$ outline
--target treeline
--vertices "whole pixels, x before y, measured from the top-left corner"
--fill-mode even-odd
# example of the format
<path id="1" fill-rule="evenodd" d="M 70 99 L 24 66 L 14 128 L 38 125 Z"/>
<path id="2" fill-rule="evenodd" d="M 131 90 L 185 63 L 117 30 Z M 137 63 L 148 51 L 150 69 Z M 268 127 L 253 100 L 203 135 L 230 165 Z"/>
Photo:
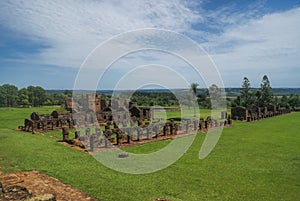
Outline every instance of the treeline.
<path id="1" fill-rule="evenodd" d="M 136 103 L 139 106 L 151 106 L 158 105 L 166 107 L 171 106 L 179 106 L 178 101 L 174 94 L 171 92 L 156 92 L 150 91 L 152 92 L 142 91 L 138 91 L 134 92 L 131 98 L 131 101 Z"/>
<path id="2" fill-rule="evenodd" d="M 259 89 L 252 88 L 249 79 L 244 76 L 241 87 L 237 96 L 233 98 L 227 97 L 226 102 L 228 107 L 234 107 L 239 106 L 246 107 L 250 105 L 254 104 L 260 107 L 264 107 L 270 105 L 270 104 L 287 108 L 291 109 L 295 109 L 300 107 L 300 99 L 299 95 L 292 94 L 288 96 L 285 95 L 281 96 L 275 96 L 268 77 L 264 75 L 261 82 Z M 191 83 L 191 90 L 196 94 L 198 103 L 200 108 L 211 108 L 211 96 L 214 100 L 221 98 L 221 90 L 215 85 L 210 86 L 209 89 L 204 90 L 202 89 L 198 89 L 198 83 Z M 198 91 L 203 90 L 200 92 Z"/>
<path id="3" fill-rule="evenodd" d="M 180 103 L 189 107 L 193 105 L 193 98 L 191 92 L 193 92 L 196 96 L 198 104 L 200 108 L 211 108 L 211 97 L 215 100 L 221 100 L 222 96 L 221 95 L 221 89 L 217 85 L 213 84 L 207 89 L 202 89 L 204 88 L 199 89 L 197 83 L 192 83 L 190 89 L 184 89 L 176 91 L 177 98 L 170 90 L 169 92 L 165 91 L 160 91 L 156 92 L 152 91 L 138 91 L 134 92 L 131 98 L 131 101 L 136 103 L 139 106 L 146 106 L 146 107 L 150 106 L 159 105 L 165 107 L 178 107 L 179 103 L 178 99 L 180 99 Z"/>
<path id="4" fill-rule="evenodd" d="M 72 97 L 72 91 L 68 90 L 62 91 L 50 91 L 48 92 L 40 86 L 29 86 L 26 88 L 17 89 L 19 88 L 10 84 L 5 84 L 0 87 L 0 107 L 35 107 L 49 105 L 59 105 L 64 104 L 67 97 Z M 227 97 L 226 102 L 229 107 L 241 106 L 246 107 L 252 104 L 262 107 L 271 104 L 292 109 L 300 107 L 300 99 L 299 95 L 292 95 L 275 96 L 269 80 L 267 76 L 264 75 L 260 84 L 260 88 L 256 89 L 251 87 L 251 83 L 247 77 L 244 77 L 242 83 L 239 93 L 236 97 Z M 139 106 L 150 106 L 159 105 L 164 107 L 179 106 L 179 102 L 174 94 L 170 91 L 155 91 L 138 91 L 134 92 L 130 100 L 134 102 Z M 211 98 L 214 100 L 221 100 L 222 96 L 221 95 L 222 91 L 218 86 L 213 84 L 207 89 L 199 89 L 197 83 L 192 83 L 190 89 L 196 96 L 198 104 L 200 108 L 211 108 Z M 188 96 L 186 98 L 187 91 L 183 90 L 181 95 L 185 97 L 180 100 L 186 105 L 191 105 L 191 101 Z M 101 97 L 107 100 L 110 100 L 112 94 L 101 94 Z"/>
<path id="5" fill-rule="evenodd" d="M 274 105 L 284 107 L 291 109 L 294 109 L 300 107 L 300 99 L 299 95 L 294 95 L 292 94 L 289 96 L 284 95 L 280 97 L 281 96 L 274 96 L 274 94 L 268 78 L 267 75 L 264 75 L 261 82 L 260 87 L 259 89 L 254 90 L 251 86 L 249 79 L 246 77 L 244 77 L 242 83 L 240 91 L 240 95 L 238 95 L 236 99 L 235 99 L 231 102 L 231 106 L 241 106 L 246 107 L 252 104 L 254 104 L 260 107 L 264 107 L 271 104 Z"/>
<path id="6" fill-rule="evenodd" d="M 23 88 L 19 89 L 15 86 L 10 84 L 5 84 L 1 86 L 0 87 L 0 107 L 36 107 L 50 105 L 60 105 L 64 103 L 67 96 L 68 97 L 72 97 L 72 92 L 68 90 L 66 90 L 62 93 L 56 93 L 48 94 L 45 89 L 39 86 L 28 86 L 27 88 Z"/>
<path id="7" fill-rule="evenodd" d="M 280 97 L 285 95 L 286 96 L 290 96 L 291 94 L 296 95 L 300 95 L 300 88 L 272 88 L 272 89 L 274 96 L 276 96 Z M 240 91 L 241 87 L 237 87 L 239 88 L 225 88 L 226 94 L 229 97 L 238 97 L 236 96 L 240 95 Z M 252 93 L 253 92 L 259 89 L 259 87 L 253 87 L 252 89 Z"/>

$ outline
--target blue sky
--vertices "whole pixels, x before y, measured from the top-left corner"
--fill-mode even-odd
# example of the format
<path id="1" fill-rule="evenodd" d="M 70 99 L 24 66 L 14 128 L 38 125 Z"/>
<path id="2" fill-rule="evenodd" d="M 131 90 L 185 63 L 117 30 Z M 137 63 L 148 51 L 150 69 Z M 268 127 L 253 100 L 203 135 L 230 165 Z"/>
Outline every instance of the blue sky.
<path id="1" fill-rule="evenodd" d="M 126 1 L 67 0 L 63 1 L 56 0 L 48 1 L 37 0 L 15 1 L 1 0 L 0 8 L 0 84 L 9 83 L 21 87 L 25 87 L 29 85 L 39 85 L 47 89 L 72 89 L 79 69 L 85 59 L 94 48 L 115 35 L 138 29 L 149 28 L 158 28 L 177 32 L 196 41 L 209 55 L 215 64 L 226 87 L 239 87 L 244 76 L 249 78 L 253 87 L 258 87 L 264 74 L 269 75 L 272 87 L 300 87 L 300 39 L 300 0 L 274 0 L 252 1 L 245 0 L 233 1 L 214 0 L 192 1 L 181 1 L 177 0 L 161 1 L 132 0 Z M 125 58 L 121 61 L 114 64 L 114 69 L 110 73 L 106 73 L 105 83 L 100 87 L 106 89 L 114 87 L 113 80 L 120 75 L 118 69 L 132 61 L 130 65 L 140 65 L 147 64 L 151 59 L 163 65 L 181 65 L 182 69 L 189 69 L 182 64 L 167 56 L 146 53 L 143 55 L 139 54 L 132 58 Z M 198 80 L 191 75 L 189 82 L 198 82 L 203 87 L 203 81 Z M 159 79 L 166 79 L 166 75 L 157 75 Z M 169 75 L 170 83 L 175 81 Z M 141 79 L 148 74 L 140 75 Z M 191 71 L 186 70 L 186 75 Z"/>

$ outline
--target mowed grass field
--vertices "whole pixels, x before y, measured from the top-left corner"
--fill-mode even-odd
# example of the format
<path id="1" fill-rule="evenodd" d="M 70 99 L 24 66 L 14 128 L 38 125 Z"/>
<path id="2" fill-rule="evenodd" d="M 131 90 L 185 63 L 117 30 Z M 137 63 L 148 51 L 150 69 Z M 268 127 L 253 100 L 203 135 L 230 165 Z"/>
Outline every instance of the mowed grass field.
<path id="1" fill-rule="evenodd" d="M 0 108 L 0 166 L 2 172 L 22 170 L 26 171 L 37 170 L 57 178 L 105 201 L 129 201 L 133 200 L 142 201 L 150 201 L 161 196 L 175 201 L 180 200 L 193 200 L 197 201 L 204 200 L 264 200 L 299 200 L 300 194 L 300 113 L 293 113 L 261 121 L 248 123 L 235 121 L 233 127 L 225 128 L 217 145 L 210 155 L 202 161 L 198 159 L 199 150 L 205 137 L 203 133 L 197 135 L 192 145 L 183 157 L 166 169 L 154 173 L 142 175 L 133 175 L 121 173 L 107 168 L 96 161 L 92 156 L 59 144 L 55 138 L 48 137 L 51 133 L 45 136 L 12 130 L 23 123 L 24 118 L 28 118 L 32 111 L 37 111 L 41 114 L 51 112 L 53 107 L 46 108 L 29 108 L 25 109 L 15 108 Z M 167 145 L 167 141 L 155 142 L 138 146 L 128 147 L 127 151 L 138 153 L 147 153 Z"/>

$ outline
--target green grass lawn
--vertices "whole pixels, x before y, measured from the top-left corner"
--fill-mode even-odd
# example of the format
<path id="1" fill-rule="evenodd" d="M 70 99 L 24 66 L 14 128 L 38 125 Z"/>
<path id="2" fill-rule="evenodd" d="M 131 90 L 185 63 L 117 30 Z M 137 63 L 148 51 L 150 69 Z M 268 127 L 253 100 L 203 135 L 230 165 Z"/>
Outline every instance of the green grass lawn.
<path id="1" fill-rule="evenodd" d="M 54 109 L 45 107 L 21 109 L 17 108 L 0 108 L 0 161 L 1 171 L 30 170 L 37 170 L 57 178 L 105 201 L 111 201 L 152 200 L 158 197 L 165 197 L 172 200 L 234 200 L 264 200 L 299 200 L 300 190 L 300 113 L 295 113 L 251 123 L 241 122 L 235 122 L 232 127 L 224 129 L 219 142 L 210 155 L 202 161 L 198 159 L 199 150 L 206 134 L 198 134 L 190 148 L 184 156 L 168 168 L 154 173 L 142 175 L 131 175 L 117 172 L 107 168 L 97 162 L 92 156 L 59 144 L 55 139 L 40 135 L 12 130 L 23 123 L 23 119 L 28 118 L 31 112 L 37 110 L 40 114 L 50 112 Z M 167 140 L 138 146 L 128 147 L 127 151 L 138 153 L 146 153 L 164 146 L 168 144 Z M 55 135 L 59 136 L 59 132 Z"/>
<path id="2" fill-rule="evenodd" d="M 165 111 L 167 112 L 161 111 L 157 111 L 154 113 L 154 117 L 157 118 L 161 118 L 165 117 L 168 119 L 172 118 L 181 117 L 186 118 L 186 117 L 190 118 L 193 117 L 194 113 L 194 109 L 192 108 L 185 108 L 181 111 L 180 109 L 172 111 Z M 210 109 L 204 109 L 200 108 L 198 113 L 197 116 L 197 118 L 199 114 L 201 119 L 202 118 L 206 119 L 207 117 L 212 115 Z M 221 118 L 221 109 L 219 112 L 217 109 L 217 117 L 215 118 Z M 227 112 L 230 113 L 230 109 L 228 109 Z"/>

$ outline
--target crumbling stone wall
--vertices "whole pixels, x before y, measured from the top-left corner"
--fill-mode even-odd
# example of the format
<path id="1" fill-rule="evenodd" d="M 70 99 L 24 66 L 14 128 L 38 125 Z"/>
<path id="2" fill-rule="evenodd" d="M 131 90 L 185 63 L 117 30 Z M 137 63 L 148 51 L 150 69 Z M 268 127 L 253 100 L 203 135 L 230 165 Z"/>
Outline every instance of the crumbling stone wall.
<path id="1" fill-rule="evenodd" d="M 255 105 L 251 105 L 246 108 L 240 106 L 231 108 L 231 114 L 234 119 L 244 121 L 244 120 L 251 121 L 267 118 L 288 113 L 290 113 L 290 110 L 285 108 L 277 107 L 273 105 L 269 105 L 266 107 L 260 107 L 260 108 Z"/>
<path id="2" fill-rule="evenodd" d="M 64 114 L 60 114 L 59 112 L 55 110 L 50 114 L 44 114 L 40 115 L 36 112 L 31 113 L 30 118 L 31 119 L 27 118 L 24 120 L 24 126 L 18 126 L 24 131 L 30 132 L 34 133 L 43 131 L 60 129 L 63 127 L 67 127 L 71 128 L 74 126 L 74 122 L 72 116 L 69 112 Z"/>

